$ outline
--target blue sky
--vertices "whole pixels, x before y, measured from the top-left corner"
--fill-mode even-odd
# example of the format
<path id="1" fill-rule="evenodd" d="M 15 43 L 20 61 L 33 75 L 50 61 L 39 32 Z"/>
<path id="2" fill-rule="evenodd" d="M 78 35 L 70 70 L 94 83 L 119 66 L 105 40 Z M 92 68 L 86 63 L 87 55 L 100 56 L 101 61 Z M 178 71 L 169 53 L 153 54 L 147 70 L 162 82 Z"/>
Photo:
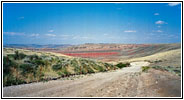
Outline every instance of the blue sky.
<path id="1" fill-rule="evenodd" d="M 177 43 L 181 42 L 181 4 L 175 3 L 3 3 L 3 44 L 72 44 L 95 43 Z"/>

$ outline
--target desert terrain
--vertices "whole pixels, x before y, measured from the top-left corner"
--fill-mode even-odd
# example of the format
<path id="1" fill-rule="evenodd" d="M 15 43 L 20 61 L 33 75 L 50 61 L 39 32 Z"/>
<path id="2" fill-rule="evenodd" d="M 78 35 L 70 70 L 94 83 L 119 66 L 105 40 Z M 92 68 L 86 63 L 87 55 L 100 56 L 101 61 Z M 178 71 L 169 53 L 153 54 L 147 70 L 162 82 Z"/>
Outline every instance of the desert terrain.
<path id="1" fill-rule="evenodd" d="M 53 70 L 49 69 L 50 67 L 46 68 L 43 72 L 44 78 L 48 78 L 48 76 L 56 77 L 58 78 L 52 78 L 46 81 L 30 81 L 27 83 L 24 82 L 20 84 L 9 84 L 3 87 L 3 96 L 6 97 L 180 97 L 181 95 L 181 44 L 82 44 L 84 45 L 70 46 L 59 48 L 35 48 L 37 49 L 29 48 L 22 48 L 18 49 L 12 48 L 6 48 L 3 52 L 3 56 L 11 56 L 8 54 L 13 54 L 17 50 L 27 55 L 31 55 L 34 53 L 40 57 L 44 54 L 49 54 L 46 56 L 53 56 L 53 58 L 57 58 L 52 64 L 47 64 L 52 68 L 57 64 L 58 58 L 64 60 L 62 61 L 72 62 L 77 61 L 77 66 L 75 66 L 76 64 L 69 63 L 65 66 L 65 70 L 70 74 L 63 73 L 63 69 Z M 24 60 L 15 60 L 15 62 L 24 63 L 29 57 L 22 59 Z M 79 70 L 79 72 L 74 68 L 81 65 L 83 70 Z M 125 64 L 127 63 L 130 64 L 122 67 L 118 67 L 118 65 Z M 20 79 L 26 79 L 22 75 Z M 37 79 L 37 77 L 33 77 L 32 80 Z M 44 58 L 39 58 L 44 60 L 48 57 Z M 63 66 L 62 62 L 58 63 Z M 42 68 L 40 64 L 38 68 Z M 62 77 L 59 75 L 63 75 Z"/>

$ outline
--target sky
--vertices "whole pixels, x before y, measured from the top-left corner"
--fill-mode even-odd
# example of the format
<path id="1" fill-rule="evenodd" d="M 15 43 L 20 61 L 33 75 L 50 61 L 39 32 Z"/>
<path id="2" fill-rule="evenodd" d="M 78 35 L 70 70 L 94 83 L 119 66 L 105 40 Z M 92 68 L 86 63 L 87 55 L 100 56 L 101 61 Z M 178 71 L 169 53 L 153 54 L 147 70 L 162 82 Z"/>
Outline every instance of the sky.
<path id="1" fill-rule="evenodd" d="M 3 3 L 3 44 L 73 44 L 96 43 L 117 43 L 130 44 L 134 43 L 138 44 L 155 43 L 181 43 L 181 4 L 177 3 Z"/>

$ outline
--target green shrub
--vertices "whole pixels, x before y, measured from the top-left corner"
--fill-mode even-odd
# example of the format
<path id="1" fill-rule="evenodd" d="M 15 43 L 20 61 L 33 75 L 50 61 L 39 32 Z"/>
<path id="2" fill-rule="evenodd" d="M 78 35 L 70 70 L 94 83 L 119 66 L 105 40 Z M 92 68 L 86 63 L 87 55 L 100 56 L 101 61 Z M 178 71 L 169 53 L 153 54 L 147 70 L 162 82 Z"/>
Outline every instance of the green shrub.
<path id="1" fill-rule="evenodd" d="M 43 80 L 44 74 L 42 70 L 42 69 L 41 65 L 39 68 L 38 67 L 34 76 L 35 77 L 37 78 L 37 81 Z"/>
<path id="2" fill-rule="evenodd" d="M 19 60 L 24 59 L 26 56 L 24 53 L 19 53 Z"/>
<path id="3" fill-rule="evenodd" d="M 63 68 L 62 73 L 63 71 L 63 74 L 68 76 L 69 75 L 72 73 L 68 72 L 66 68 Z"/>
<path id="4" fill-rule="evenodd" d="M 22 71 L 23 76 L 24 75 L 28 73 L 34 73 L 36 70 L 37 66 L 32 65 L 34 64 L 30 64 L 26 63 L 28 64 L 21 64 L 20 67 Z"/>
<path id="5" fill-rule="evenodd" d="M 87 72 L 90 73 L 95 73 L 95 71 L 91 68 L 88 66 L 87 68 Z"/>
<path id="6" fill-rule="evenodd" d="M 107 63 L 104 64 L 105 67 L 109 67 L 111 65 Z"/>
<path id="7" fill-rule="evenodd" d="M 63 76 L 65 74 L 61 72 L 57 72 L 57 73 L 59 76 Z"/>
<path id="8" fill-rule="evenodd" d="M 81 72 L 80 71 L 80 67 L 76 59 L 72 59 L 74 60 L 71 60 L 71 66 L 74 67 L 74 71 L 77 73 Z"/>
<path id="9" fill-rule="evenodd" d="M 122 68 L 127 67 L 131 64 L 129 63 L 124 63 L 126 64 L 122 63 L 118 63 L 116 66 L 119 68 Z"/>
<path id="10" fill-rule="evenodd" d="M 115 66 L 111 64 L 105 63 L 105 65 L 104 65 L 107 69 L 108 70 L 112 70 L 113 68 L 113 70 L 118 68 L 116 67 L 120 65 Z"/>
<path id="11" fill-rule="evenodd" d="M 9 57 L 7 56 L 3 56 L 3 74 L 10 73 L 10 70 L 12 67 L 17 68 L 18 66 L 18 64 L 13 60 L 9 59 Z"/>
<path id="12" fill-rule="evenodd" d="M 25 58 L 27 56 L 25 54 L 21 53 L 20 53 L 17 51 L 15 51 L 14 59 L 16 60 L 20 60 Z"/>
<path id="13" fill-rule="evenodd" d="M 74 70 L 76 74 L 80 74 L 81 72 L 81 68 L 78 66 L 74 68 Z"/>
<path id="14" fill-rule="evenodd" d="M 99 72 L 103 72 L 106 71 L 103 66 L 98 65 L 98 68 Z"/>
<path id="15" fill-rule="evenodd" d="M 92 61 L 92 62 L 89 63 L 92 68 L 93 66 L 93 69 L 98 70 L 99 70 L 97 63 L 96 63 Z"/>
<path id="16" fill-rule="evenodd" d="M 81 74 L 87 74 L 87 72 L 85 68 L 82 68 L 81 70 Z"/>
<path id="17" fill-rule="evenodd" d="M 46 63 L 42 60 L 40 59 L 36 59 L 31 62 L 31 63 L 36 65 L 40 65 L 44 66 L 45 64 Z"/>
<path id="18" fill-rule="evenodd" d="M 3 75 L 3 86 L 8 86 L 21 84 L 26 82 L 25 81 L 19 78 L 17 78 L 11 74 L 5 74 L 7 75 Z"/>
<path id="19" fill-rule="evenodd" d="M 154 63 L 158 63 L 163 61 L 162 60 L 155 60 Z"/>
<path id="20" fill-rule="evenodd" d="M 30 55 L 28 56 L 31 61 L 38 59 L 39 59 L 39 56 L 35 54 L 34 55 Z"/>
<path id="21" fill-rule="evenodd" d="M 16 83 L 16 78 L 11 74 L 7 74 L 9 75 L 3 76 L 3 86 L 9 86 L 17 84 Z"/>
<path id="22" fill-rule="evenodd" d="M 142 72 L 146 72 L 151 68 L 148 66 L 143 66 L 142 68 Z"/>
<path id="23" fill-rule="evenodd" d="M 54 71 L 57 71 L 62 69 L 62 65 L 60 64 L 55 64 L 57 65 L 53 65 L 52 68 Z"/>
<path id="24" fill-rule="evenodd" d="M 7 57 L 11 59 L 15 59 L 15 56 L 14 58 L 15 54 L 8 54 Z"/>

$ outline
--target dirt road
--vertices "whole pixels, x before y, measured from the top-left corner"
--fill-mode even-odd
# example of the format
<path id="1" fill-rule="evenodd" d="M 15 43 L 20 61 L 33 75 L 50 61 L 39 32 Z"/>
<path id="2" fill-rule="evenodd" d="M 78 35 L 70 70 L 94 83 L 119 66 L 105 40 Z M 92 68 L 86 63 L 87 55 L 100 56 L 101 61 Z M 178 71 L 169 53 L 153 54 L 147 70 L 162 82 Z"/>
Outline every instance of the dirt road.
<path id="1" fill-rule="evenodd" d="M 153 71 L 146 73 L 141 73 L 141 67 L 149 65 L 149 63 L 147 62 L 133 62 L 132 64 L 131 62 L 131 67 L 124 68 L 119 70 L 108 72 L 99 73 L 82 76 L 81 75 L 78 79 L 77 76 L 71 77 L 68 79 L 63 79 L 55 80 L 47 82 L 42 82 L 29 84 L 21 85 L 6 87 L 3 88 L 3 96 L 6 97 L 105 97 L 133 97 L 137 96 L 139 97 L 143 96 L 147 97 L 147 96 L 151 97 L 168 96 L 180 96 L 181 94 L 181 90 L 180 92 L 181 87 L 178 87 L 182 84 L 180 84 L 181 80 L 177 77 L 173 76 L 168 73 L 167 73 L 163 75 L 163 73 L 158 71 L 158 72 Z M 168 84 L 169 85 L 165 85 L 164 84 L 165 88 L 161 88 L 163 87 L 162 83 L 164 82 Z M 162 74 L 162 77 L 158 76 L 154 76 L 160 74 Z M 171 93 L 167 93 L 167 91 L 174 91 Z M 169 89 L 167 88 L 170 87 Z"/>

